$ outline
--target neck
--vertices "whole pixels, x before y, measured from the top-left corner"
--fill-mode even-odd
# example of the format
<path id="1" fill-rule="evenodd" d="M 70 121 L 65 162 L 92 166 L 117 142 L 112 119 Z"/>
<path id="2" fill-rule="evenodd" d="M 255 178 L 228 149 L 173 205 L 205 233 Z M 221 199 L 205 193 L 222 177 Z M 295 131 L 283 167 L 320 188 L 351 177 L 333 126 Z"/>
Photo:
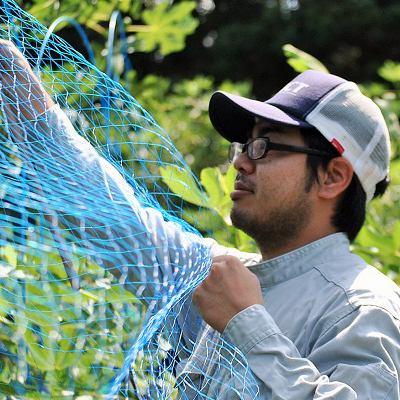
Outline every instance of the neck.
<path id="1" fill-rule="evenodd" d="M 267 244 L 264 240 L 262 243 L 257 243 L 261 253 L 263 261 L 265 261 L 285 254 L 302 247 L 329 235 L 337 232 L 337 230 L 332 227 L 330 223 L 326 225 L 320 223 L 315 226 L 309 226 L 305 229 L 299 234 L 292 238 L 288 238 L 286 241 L 279 243 L 271 243 L 270 240 Z"/>

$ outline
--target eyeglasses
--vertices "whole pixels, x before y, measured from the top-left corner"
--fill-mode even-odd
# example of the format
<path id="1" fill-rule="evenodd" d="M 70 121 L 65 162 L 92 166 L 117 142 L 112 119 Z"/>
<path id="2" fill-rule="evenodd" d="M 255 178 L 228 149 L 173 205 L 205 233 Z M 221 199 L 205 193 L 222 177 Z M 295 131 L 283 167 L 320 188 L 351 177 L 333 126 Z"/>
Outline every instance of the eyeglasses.
<path id="1" fill-rule="evenodd" d="M 288 145 L 275 143 L 272 143 L 268 137 L 259 137 L 252 140 L 245 144 L 234 142 L 230 145 L 229 150 L 229 160 L 232 164 L 237 156 L 242 153 L 247 152 L 249 159 L 253 160 L 257 160 L 265 157 L 270 150 L 274 150 L 292 152 L 305 153 L 309 154 L 322 156 L 327 157 L 335 157 L 335 154 L 330 153 L 320 150 L 299 146 Z"/>

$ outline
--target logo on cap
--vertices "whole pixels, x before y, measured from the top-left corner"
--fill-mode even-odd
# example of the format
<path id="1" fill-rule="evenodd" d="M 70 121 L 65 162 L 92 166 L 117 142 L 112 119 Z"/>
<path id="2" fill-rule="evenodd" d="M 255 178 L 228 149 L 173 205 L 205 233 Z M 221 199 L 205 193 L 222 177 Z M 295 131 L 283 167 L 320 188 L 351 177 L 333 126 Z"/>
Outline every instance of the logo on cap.
<path id="1" fill-rule="evenodd" d="M 285 92 L 291 95 L 295 96 L 303 89 L 309 87 L 309 85 L 303 82 L 299 81 L 292 81 L 282 88 L 280 92 Z"/>
<path id="2" fill-rule="evenodd" d="M 333 139 L 331 142 L 331 143 L 341 155 L 343 154 L 345 150 L 342 145 L 341 145 L 337 139 Z"/>

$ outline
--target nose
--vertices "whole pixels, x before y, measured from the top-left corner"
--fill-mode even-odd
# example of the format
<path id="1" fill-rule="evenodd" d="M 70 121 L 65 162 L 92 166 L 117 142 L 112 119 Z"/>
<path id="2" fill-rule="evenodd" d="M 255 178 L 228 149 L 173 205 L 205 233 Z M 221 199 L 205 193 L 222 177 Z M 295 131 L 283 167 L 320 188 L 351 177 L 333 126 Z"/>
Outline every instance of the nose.
<path id="1" fill-rule="evenodd" d="M 255 168 L 255 162 L 248 157 L 247 152 L 246 150 L 245 152 L 237 154 L 233 162 L 233 165 L 236 170 L 244 173 L 249 174 L 253 173 Z"/>

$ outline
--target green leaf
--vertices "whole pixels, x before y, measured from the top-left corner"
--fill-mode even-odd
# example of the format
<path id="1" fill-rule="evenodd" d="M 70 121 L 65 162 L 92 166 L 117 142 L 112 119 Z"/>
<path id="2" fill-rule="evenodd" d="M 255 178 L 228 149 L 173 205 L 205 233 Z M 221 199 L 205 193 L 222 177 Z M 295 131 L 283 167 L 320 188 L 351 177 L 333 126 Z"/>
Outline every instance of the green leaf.
<path id="1" fill-rule="evenodd" d="M 28 345 L 28 352 L 26 360 L 29 364 L 43 371 L 50 371 L 54 369 L 54 353 L 52 349 L 43 347 L 39 344 L 37 339 L 31 330 L 27 329 L 25 333 L 26 344 Z"/>
<path id="2" fill-rule="evenodd" d="M 24 314 L 26 319 L 30 322 L 39 325 L 44 329 L 49 330 L 58 325 L 58 314 L 56 309 L 37 305 L 35 308 L 24 310 Z"/>
<path id="3" fill-rule="evenodd" d="M 26 296 L 26 303 L 27 307 L 34 307 L 37 305 L 44 305 L 50 308 L 55 304 L 48 299 L 48 293 L 40 286 L 44 285 L 40 282 L 34 282 L 25 284 Z"/>
<path id="4" fill-rule="evenodd" d="M 17 262 L 18 256 L 17 251 L 11 246 L 2 246 L 0 252 L 1 252 L 1 256 L 4 261 L 11 266 L 15 268 L 17 266 Z"/>
<path id="5" fill-rule="evenodd" d="M 393 242 L 395 251 L 400 255 L 400 220 L 396 220 L 394 223 L 393 230 Z"/>
<path id="6" fill-rule="evenodd" d="M 20 382 L 16 381 L 11 381 L 8 383 L 0 382 L 0 393 L 6 395 L 14 396 L 15 395 L 21 395 L 25 394 L 26 390 L 26 389 Z"/>
<path id="7" fill-rule="evenodd" d="M 139 303 L 139 301 L 133 294 L 126 290 L 119 284 L 114 286 L 113 286 L 105 292 L 105 301 L 108 303 Z"/>
<path id="8" fill-rule="evenodd" d="M 63 339 L 58 342 L 58 346 L 60 347 L 60 350 L 55 352 L 55 363 L 54 365 L 56 369 L 61 370 L 77 364 L 79 360 L 82 356 L 82 349 L 76 349 L 76 343 L 74 343 L 77 337 L 77 335 L 71 337 L 71 339 L 67 338 Z"/>
<path id="9" fill-rule="evenodd" d="M 165 167 L 160 167 L 160 172 L 163 180 L 173 192 L 186 201 L 193 204 L 204 207 L 211 208 L 211 204 L 208 198 L 202 191 L 195 180 L 190 170 L 186 170 L 174 165 L 169 165 Z"/>
<path id="10" fill-rule="evenodd" d="M 232 206 L 232 201 L 229 194 L 234 190 L 234 182 L 236 174 L 236 170 L 231 166 L 225 175 L 223 175 L 218 167 L 214 168 L 207 168 L 201 172 L 201 182 L 209 194 L 210 201 L 214 209 L 220 216 L 224 220 L 227 225 L 231 225 L 230 214 Z"/>
<path id="11" fill-rule="evenodd" d="M 247 251 L 251 248 L 253 252 L 258 252 L 257 248 L 253 239 L 245 233 L 243 231 L 236 229 L 235 232 L 236 239 L 236 243 L 237 243 L 235 247 L 242 251 Z"/>
<path id="12" fill-rule="evenodd" d="M 327 68 L 317 59 L 309 54 L 297 48 L 290 44 L 283 45 L 284 54 L 287 58 L 288 63 L 295 71 L 300 73 L 310 69 L 319 71 L 324 72 L 329 72 Z"/>
<path id="13" fill-rule="evenodd" d="M 229 194 L 234 190 L 234 185 L 236 177 L 236 169 L 232 166 L 230 166 L 226 174 L 226 180 L 225 178 L 226 186 L 226 193 Z"/>
<path id="14" fill-rule="evenodd" d="M 202 232 L 213 231 L 217 229 L 221 229 L 224 223 L 219 215 L 211 209 L 203 209 L 205 208 L 197 210 L 185 209 L 183 214 L 183 218 L 191 225 L 195 227 L 198 230 Z"/>
<path id="15" fill-rule="evenodd" d="M 383 66 L 378 69 L 378 74 L 384 79 L 390 82 L 397 83 L 395 82 L 400 82 L 400 63 L 395 62 L 390 60 L 387 60 L 383 65 Z"/>
<path id="16" fill-rule="evenodd" d="M 0 292 L 0 316 L 4 317 L 5 316 L 7 315 L 12 308 L 13 304 L 13 302 L 10 302 L 6 297 L 8 296 L 4 296 L 3 298 L 3 293 L 6 294 L 2 289 Z"/>
<path id="17" fill-rule="evenodd" d="M 39 400 L 54 399 L 54 396 L 52 395 L 41 392 L 42 393 L 32 392 L 27 392 L 25 391 L 24 395 L 24 399 L 34 399 Z M 31 390 L 35 390 L 37 388 L 34 388 Z M 26 388 L 27 389 L 29 390 L 30 389 Z"/>
<path id="18" fill-rule="evenodd" d="M 129 12 L 130 16 L 134 18 L 139 18 L 142 5 L 142 1 L 140 0 L 120 0 L 120 4 L 119 8 L 122 12 L 127 13 Z"/>
<path id="19" fill-rule="evenodd" d="M 193 33 L 198 25 L 198 21 L 190 14 L 196 8 L 196 2 L 192 1 L 187 1 L 175 4 L 168 9 L 169 3 L 165 1 L 158 4 L 152 9 L 143 10 L 142 17 L 143 21 L 149 26 L 146 32 L 137 32 L 137 39 L 142 40 L 142 50 L 148 52 L 155 50 L 159 46 L 160 50 L 163 54 L 167 54 L 182 50 L 185 46 L 185 42 L 186 36 Z"/>
<path id="20" fill-rule="evenodd" d="M 225 193 L 223 189 L 223 177 L 218 166 L 213 168 L 206 168 L 201 171 L 200 177 L 200 181 L 202 185 L 206 190 L 208 194 L 211 203 L 213 207 L 219 206 L 224 199 Z"/>

